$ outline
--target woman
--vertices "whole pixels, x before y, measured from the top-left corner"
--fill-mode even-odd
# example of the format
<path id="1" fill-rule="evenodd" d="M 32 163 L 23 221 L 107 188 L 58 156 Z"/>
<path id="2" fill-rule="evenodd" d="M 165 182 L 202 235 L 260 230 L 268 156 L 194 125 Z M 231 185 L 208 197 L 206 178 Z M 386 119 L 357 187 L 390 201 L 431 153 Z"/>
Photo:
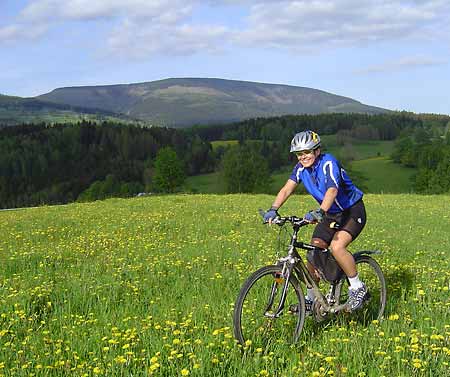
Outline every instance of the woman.
<path id="1" fill-rule="evenodd" d="M 319 135 L 313 131 L 307 130 L 296 134 L 292 140 L 290 152 L 297 154 L 298 162 L 288 180 L 278 193 L 270 209 L 265 213 L 264 220 L 271 223 L 274 218 L 278 216 L 278 210 L 295 190 L 298 184 L 303 183 L 306 189 L 319 204 L 319 208 L 308 212 L 303 218 L 307 221 L 318 224 L 314 230 L 311 243 L 323 248 L 330 248 L 334 257 L 349 279 L 349 297 L 346 306 L 351 310 L 359 309 L 363 304 L 367 296 L 367 289 L 364 283 L 359 279 L 354 259 L 347 249 L 348 245 L 360 234 L 366 222 L 366 214 L 364 204 L 362 200 L 363 194 L 353 183 L 337 160 L 331 154 L 322 154 L 320 147 L 321 143 Z M 311 307 L 314 300 L 314 291 L 308 287 L 306 299 L 307 310 L 311 312 Z M 315 275 L 313 265 L 308 261 L 308 268 L 314 277 Z M 331 222 L 336 222 L 340 225 L 339 229 L 330 228 Z"/>

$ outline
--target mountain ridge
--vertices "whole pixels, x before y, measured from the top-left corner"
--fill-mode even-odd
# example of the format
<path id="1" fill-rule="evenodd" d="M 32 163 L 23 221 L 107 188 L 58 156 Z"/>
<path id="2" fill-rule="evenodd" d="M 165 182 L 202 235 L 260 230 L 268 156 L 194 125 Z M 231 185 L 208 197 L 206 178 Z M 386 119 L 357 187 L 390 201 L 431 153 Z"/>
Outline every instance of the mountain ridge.
<path id="1" fill-rule="evenodd" d="M 275 84 L 213 78 L 173 78 L 136 83 L 67 87 L 58 88 L 34 98 L 51 102 L 85 108 L 94 108 L 122 114 L 157 125 L 183 127 L 200 124 L 226 123 L 250 118 L 302 114 L 314 114 L 336 112 L 348 112 L 373 114 L 390 112 L 390 110 L 364 104 L 351 98 L 330 93 L 319 89 L 281 84 Z"/>
<path id="2" fill-rule="evenodd" d="M 123 115 L 115 113 L 111 111 L 89 107 L 82 107 L 70 104 L 45 101 L 36 97 L 23 97 L 0 94 L 0 126 L 4 125 L 8 126 L 26 123 L 72 123 L 84 120 L 99 121 L 106 121 L 106 120 L 130 123 L 134 122 L 134 120 Z"/>

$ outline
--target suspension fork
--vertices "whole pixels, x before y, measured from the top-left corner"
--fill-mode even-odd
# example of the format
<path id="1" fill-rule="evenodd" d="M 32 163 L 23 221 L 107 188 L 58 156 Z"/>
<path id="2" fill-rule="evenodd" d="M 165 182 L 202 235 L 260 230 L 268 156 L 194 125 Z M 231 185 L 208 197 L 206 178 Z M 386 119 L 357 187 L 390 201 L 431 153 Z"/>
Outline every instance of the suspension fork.
<path id="1" fill-rule="evenodd" d="M 270 310 L 274 302 L 275 296 L 279 288 L 280 283 L 275 280 L 272 284 L 271 291 L 268 304 L 265 311 L 264 316 L 271 318 L 278 318 L 281 314 L 284 308 L 290 278 L 294 265 L 288 262 L 284 263 L 279 279 L 284 279 L 284 283 L 283 283 L 280 301 L 276 310 L 273 314 L 269 313 L 269 309 Z"/>

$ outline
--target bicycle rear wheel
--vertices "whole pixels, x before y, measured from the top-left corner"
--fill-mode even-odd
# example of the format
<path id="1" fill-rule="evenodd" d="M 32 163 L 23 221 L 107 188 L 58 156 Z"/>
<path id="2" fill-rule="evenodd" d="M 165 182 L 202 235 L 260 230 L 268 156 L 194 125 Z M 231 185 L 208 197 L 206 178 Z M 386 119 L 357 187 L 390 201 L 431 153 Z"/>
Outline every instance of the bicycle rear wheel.
<path id="1" fill-rule="evenodd" d="M 240 344 L 245 345 L 249 340 L 254 347 L 266 347 L 278 343 L 296 342 L 302 330 L 305 318 L 305 303 L 304 296 L 297 279 L 291 275 L 288 284 L 284 306 L 279 316 L 275 316 L 281 300 L 283 289 L 286 283 L 285 279 L 281 275 L 282 267 L 273 265 L 264 267 L 258 270 L 249 277 L 242 287 L 236 302 L 233 315 L 234 335 Z"/>
<path id="2" fill-rule="evenodd" d="M 378 263 L 374 259 L 367 255 L 363 255 L 356 257 L 355 262 L 357 266 L 358 274 L 361 281 L 366 285 L 368 292 L 368 298 L 362 307 L 354 312 L 355 319 L 356 319 L 364 323 L 368 323 L 374 320 L 379 320 L 382 318 L 386 304 L 386 297 L 387 295 L 385 279 L 381 269 Z M 348 298 L 348 279 L 343 279 L 339 289 L 339 303 L 345 303 Z"/>

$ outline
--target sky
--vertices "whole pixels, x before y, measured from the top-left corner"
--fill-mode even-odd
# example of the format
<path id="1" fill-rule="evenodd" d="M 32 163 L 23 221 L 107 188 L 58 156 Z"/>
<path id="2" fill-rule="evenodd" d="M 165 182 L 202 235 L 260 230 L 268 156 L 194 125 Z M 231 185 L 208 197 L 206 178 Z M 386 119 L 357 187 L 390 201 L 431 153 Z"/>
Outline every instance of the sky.
<path id="1" fill-rule="evenodd" d="M 390 109 L 427 113 L 450 114 L 450 0 L 313 0 L 309 1 L 253 0 L 0 0 L 0 94 L 28 97 L 46 93 L 58 87 L 136 83 L 179 77 L 209 77 L 309 87 L 353 98 L 366 104 Z"/>

